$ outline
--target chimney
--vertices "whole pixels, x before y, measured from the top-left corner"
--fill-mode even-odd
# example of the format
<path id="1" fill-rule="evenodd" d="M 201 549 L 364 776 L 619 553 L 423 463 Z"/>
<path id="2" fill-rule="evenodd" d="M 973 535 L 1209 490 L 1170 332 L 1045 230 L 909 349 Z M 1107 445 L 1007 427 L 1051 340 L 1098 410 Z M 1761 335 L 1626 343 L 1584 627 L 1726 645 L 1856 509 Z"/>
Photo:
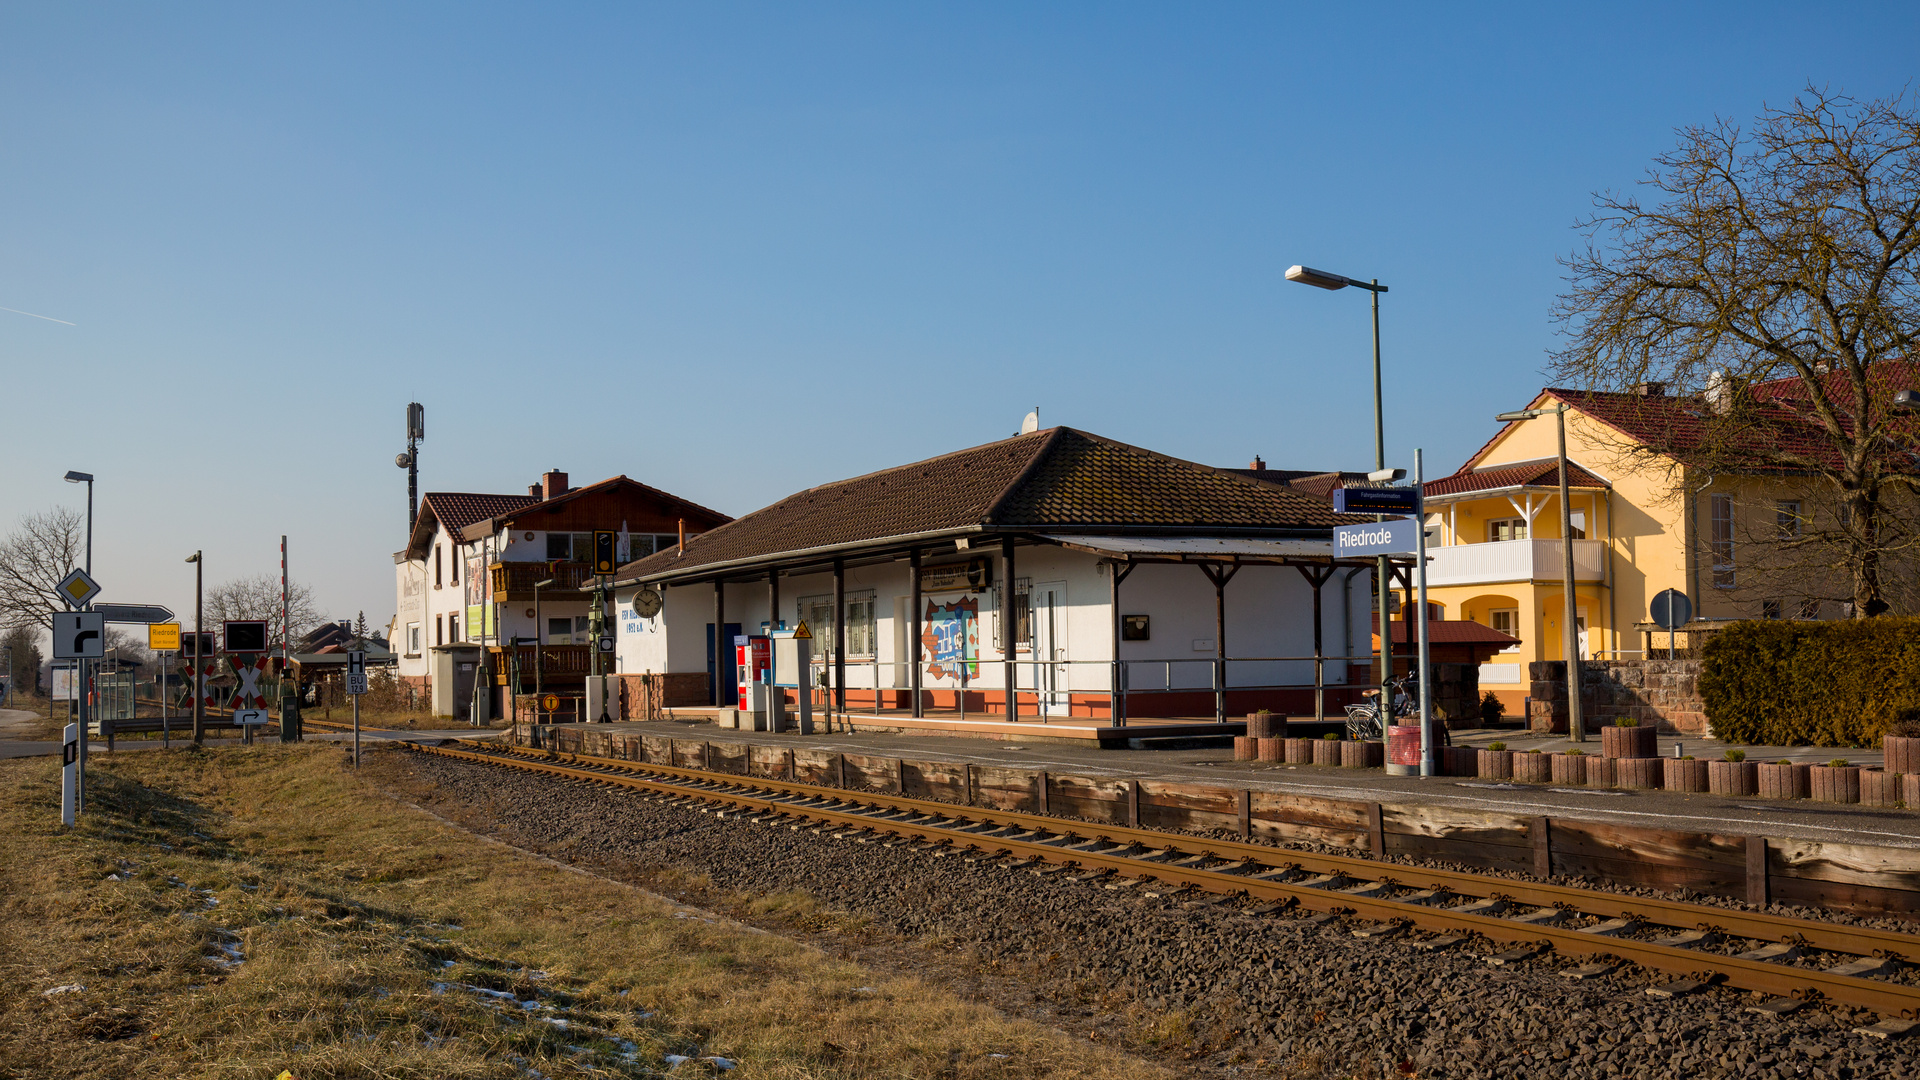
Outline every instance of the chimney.
<path id="1" fill-rule="evenodd" d="M 568 492 L 568 474 L 557 470 L 550 470 L 542 475 L 539 495 L 544 499 L 552 499 Z"/>
<path id="2" fill-rule="evenodd" d="M 1665 397 L 1665 383 L 1657 381 L 1648 381 L 1633 385 L 1632 392 L 1635 396 L 1649 397 Z"/>
<path id="3" fill-rule="evenodd" d="M 540 484 L 533 484 L 528 487 L 529 496 L 537 499 L 542 497 L 542 489 Z"/>
<path id="4" fill-rule="evenodd" d="M 686 539 L 686 523 L 684 518 L 680 518 L 678 522 L 678 555 L 684 555 Z"/>
<path id="5" fill-rule="evenodd" d="M 1266 469 L 1266 464 L 1262 458 L 1256 455 L 1249 465 L 1248 469 L 1259 471 Z"/>

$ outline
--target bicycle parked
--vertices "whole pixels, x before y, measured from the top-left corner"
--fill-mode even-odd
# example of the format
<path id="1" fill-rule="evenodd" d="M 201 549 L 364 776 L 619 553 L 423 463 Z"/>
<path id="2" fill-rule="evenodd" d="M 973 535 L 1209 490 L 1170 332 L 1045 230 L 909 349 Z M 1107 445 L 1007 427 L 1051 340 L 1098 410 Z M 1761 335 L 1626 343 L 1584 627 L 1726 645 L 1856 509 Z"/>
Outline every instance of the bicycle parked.
<path id="1" fill-rule="evenodd" d="M 1361 741 L 1380 741 L 1385 733 L 1381 718 L 1379 705 L 1380 690 L 1374 689 L 1362 692 L 1371 701 L 1346 706 L 1348 739 Z M 1387 686 L 1392 690 L 1393 714 L 1396 719 L 1417 716 L 1418 712 L 1413 694 L 1408 687 L 1414 676 L 1409 675 L 1387 681 Z"/>

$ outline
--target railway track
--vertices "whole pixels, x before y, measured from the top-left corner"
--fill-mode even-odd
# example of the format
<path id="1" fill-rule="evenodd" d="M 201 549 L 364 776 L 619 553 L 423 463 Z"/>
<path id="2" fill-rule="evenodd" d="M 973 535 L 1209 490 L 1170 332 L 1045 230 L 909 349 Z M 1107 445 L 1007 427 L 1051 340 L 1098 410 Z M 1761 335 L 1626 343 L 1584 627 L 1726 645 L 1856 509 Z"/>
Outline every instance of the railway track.
<path id="1" fill-rule="evenodd" d="M 1870 1011 L 1885 1018 L 1860 1032 L 1884 1037 L 1905 1035 L 1920 1017 L 1920 987 L 1894 980 L 1903 965 L 1920 963 L 1920 935 L 1558 885 L 1192 836 L 763 778 L 474 743 L 435 747 L 406 742 L 412 752 L 636 791 L 760 823 L 810 829 L 830 835 L 910 844 L 932 853 L 984 858 L 1091 885 L 1204 895 L 1204 902 L 1247 901 L 1268 914 L 1293 909 L 1354 919 L 1354 936 L 1384 940 L 1405 937 L 1421 950 L 1456 948 L 1478 937 L 1496 946 L 1487 962 L 1511 965 L 1551 952 L 1589 962 L 1564 973 L 1576 977 L 1604 976 L 1626 963 L 1673 977 L 1647 992 L 1674 997 L 1715 985 L 1773 995 L 1754 1009 L 1779 1014 L 1820 1002 Z"/>

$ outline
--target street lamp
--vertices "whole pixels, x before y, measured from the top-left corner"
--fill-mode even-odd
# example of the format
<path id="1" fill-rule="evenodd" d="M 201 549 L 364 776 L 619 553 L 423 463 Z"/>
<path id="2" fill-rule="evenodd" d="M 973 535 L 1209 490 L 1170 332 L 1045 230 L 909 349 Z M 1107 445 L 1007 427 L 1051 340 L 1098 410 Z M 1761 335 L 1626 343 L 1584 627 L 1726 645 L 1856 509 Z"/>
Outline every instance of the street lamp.
<path id="1" fill-rule="evenodd" d="M 1552 414 L 1557 418 L 1559 487 L 1562 531 L 1562 563 L 1565 603 L 1563 635 L 1567 666 L 1570 736 L 1575 743 L 1587 741 L 1581 702 L 1581 659 L 1578 652 L 1577 613 L 1569 488 L 1569 469 L 1566 448 L 1565 415 L 1569 407 L 1563 403 L 1552 407 L 1527 409 L 1497 414 L 1495 420 L 1516 421 Z"/>
<path id="2" fill-rule="evenodd" d="M 1286 271 L 1287 280 L 1333 291 L 1351 286 L 1366 290 L 1371 294 L 1373 345 L 1373 378 L 1376 457 L 1376 476 L 1385 471 L 1381 361 L 1378 296 L 1390 290 L 1375 279 L 1364 281 L 1295 264 Z M 1387 556 L 1380 555 L 1376 564 L 1376 595 L 1380 636 L 1381 676 L 1380 696 L 1383 743 L 1387 738 L 1387 727 L 1392 721 L 1392 695 L 1386 686 L 1392 674 L 1391 631 L 1388 608 L 1389 565 Z M 1384 516 L 1376 515 L 1376 521 L 1384 520 Z"/>
<path id="3" fill-rule="evenodd" d="M 193 651 L 193 667 L 188 684 L 193 696 L 193 742 L 197 746 L 204 742 L 204 712 L 202 674 L 202 648 L 204 641 L 202 629 L 203 567 L 202 551 L 197 550 L 193 556 L 187 557 L 184 561 L 196 566 L 196 594 Z"/>
<path id="4" fill-rule="evenodd" d="M 79 683 L 79 722 L 77 730 L 77 748 L 78 782 L 76 786 L 76 808 L 85 808 L 85 779 L 89 745 L 90 686 L 88 677 L 90 663 L 82 658 L 74 662 L 74 673 Z M 87 489 L 85 571 L 91 577 L 93 474 L 69 470 L 63 478 L 69 483 L 85 483 Z M 91 604 L 82 606 L 84 611 Z"/>
<path id="5" fill-rule="evenodd" d="M 69 483 L 85 483 L 87 487 L 87 513 L 85 569 L 91 576 L 92 517 L 93 489 L 94 475 L 77 471 L 68 471 L 63 478 Z"/>

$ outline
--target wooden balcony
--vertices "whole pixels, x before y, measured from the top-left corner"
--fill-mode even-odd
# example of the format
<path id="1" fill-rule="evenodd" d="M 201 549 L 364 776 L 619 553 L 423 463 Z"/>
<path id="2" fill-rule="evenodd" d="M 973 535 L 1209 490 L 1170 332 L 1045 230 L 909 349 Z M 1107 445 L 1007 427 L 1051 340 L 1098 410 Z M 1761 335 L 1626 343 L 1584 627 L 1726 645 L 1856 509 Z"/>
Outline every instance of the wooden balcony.
<path id="1" fill-rule="evenodd" d="M 534 600 L 534 587 L 537 582 L 552 579 L 556 584 L 540 589 L 541 599 L 581 599 L 582 583 L 591 576 L 591 569 L 588 563 L 568 561 L 495 563 L 489 566 L 493 595 L 497 600 L 512 602 Z"/>
<path id="2" fill-rule="evenodd" d="M 511 647 L 518 653 L 519 672 L 523 685 L 529 688 L 533 685 L 537 663 L 543 658 L 542 678 L 549 686 L 572 683 L 581 680 L 591 672 L 592 647 L 585 645 L 563 645 L 550 644 L 542 646 L 524 645 Z M 509 683 L 511 672 L 507 647 L 487 647 L 487 674 L 495 685 L 504 686 Z M 613 658 L 609 655 L 606 661 L 610 668 Z"/>

